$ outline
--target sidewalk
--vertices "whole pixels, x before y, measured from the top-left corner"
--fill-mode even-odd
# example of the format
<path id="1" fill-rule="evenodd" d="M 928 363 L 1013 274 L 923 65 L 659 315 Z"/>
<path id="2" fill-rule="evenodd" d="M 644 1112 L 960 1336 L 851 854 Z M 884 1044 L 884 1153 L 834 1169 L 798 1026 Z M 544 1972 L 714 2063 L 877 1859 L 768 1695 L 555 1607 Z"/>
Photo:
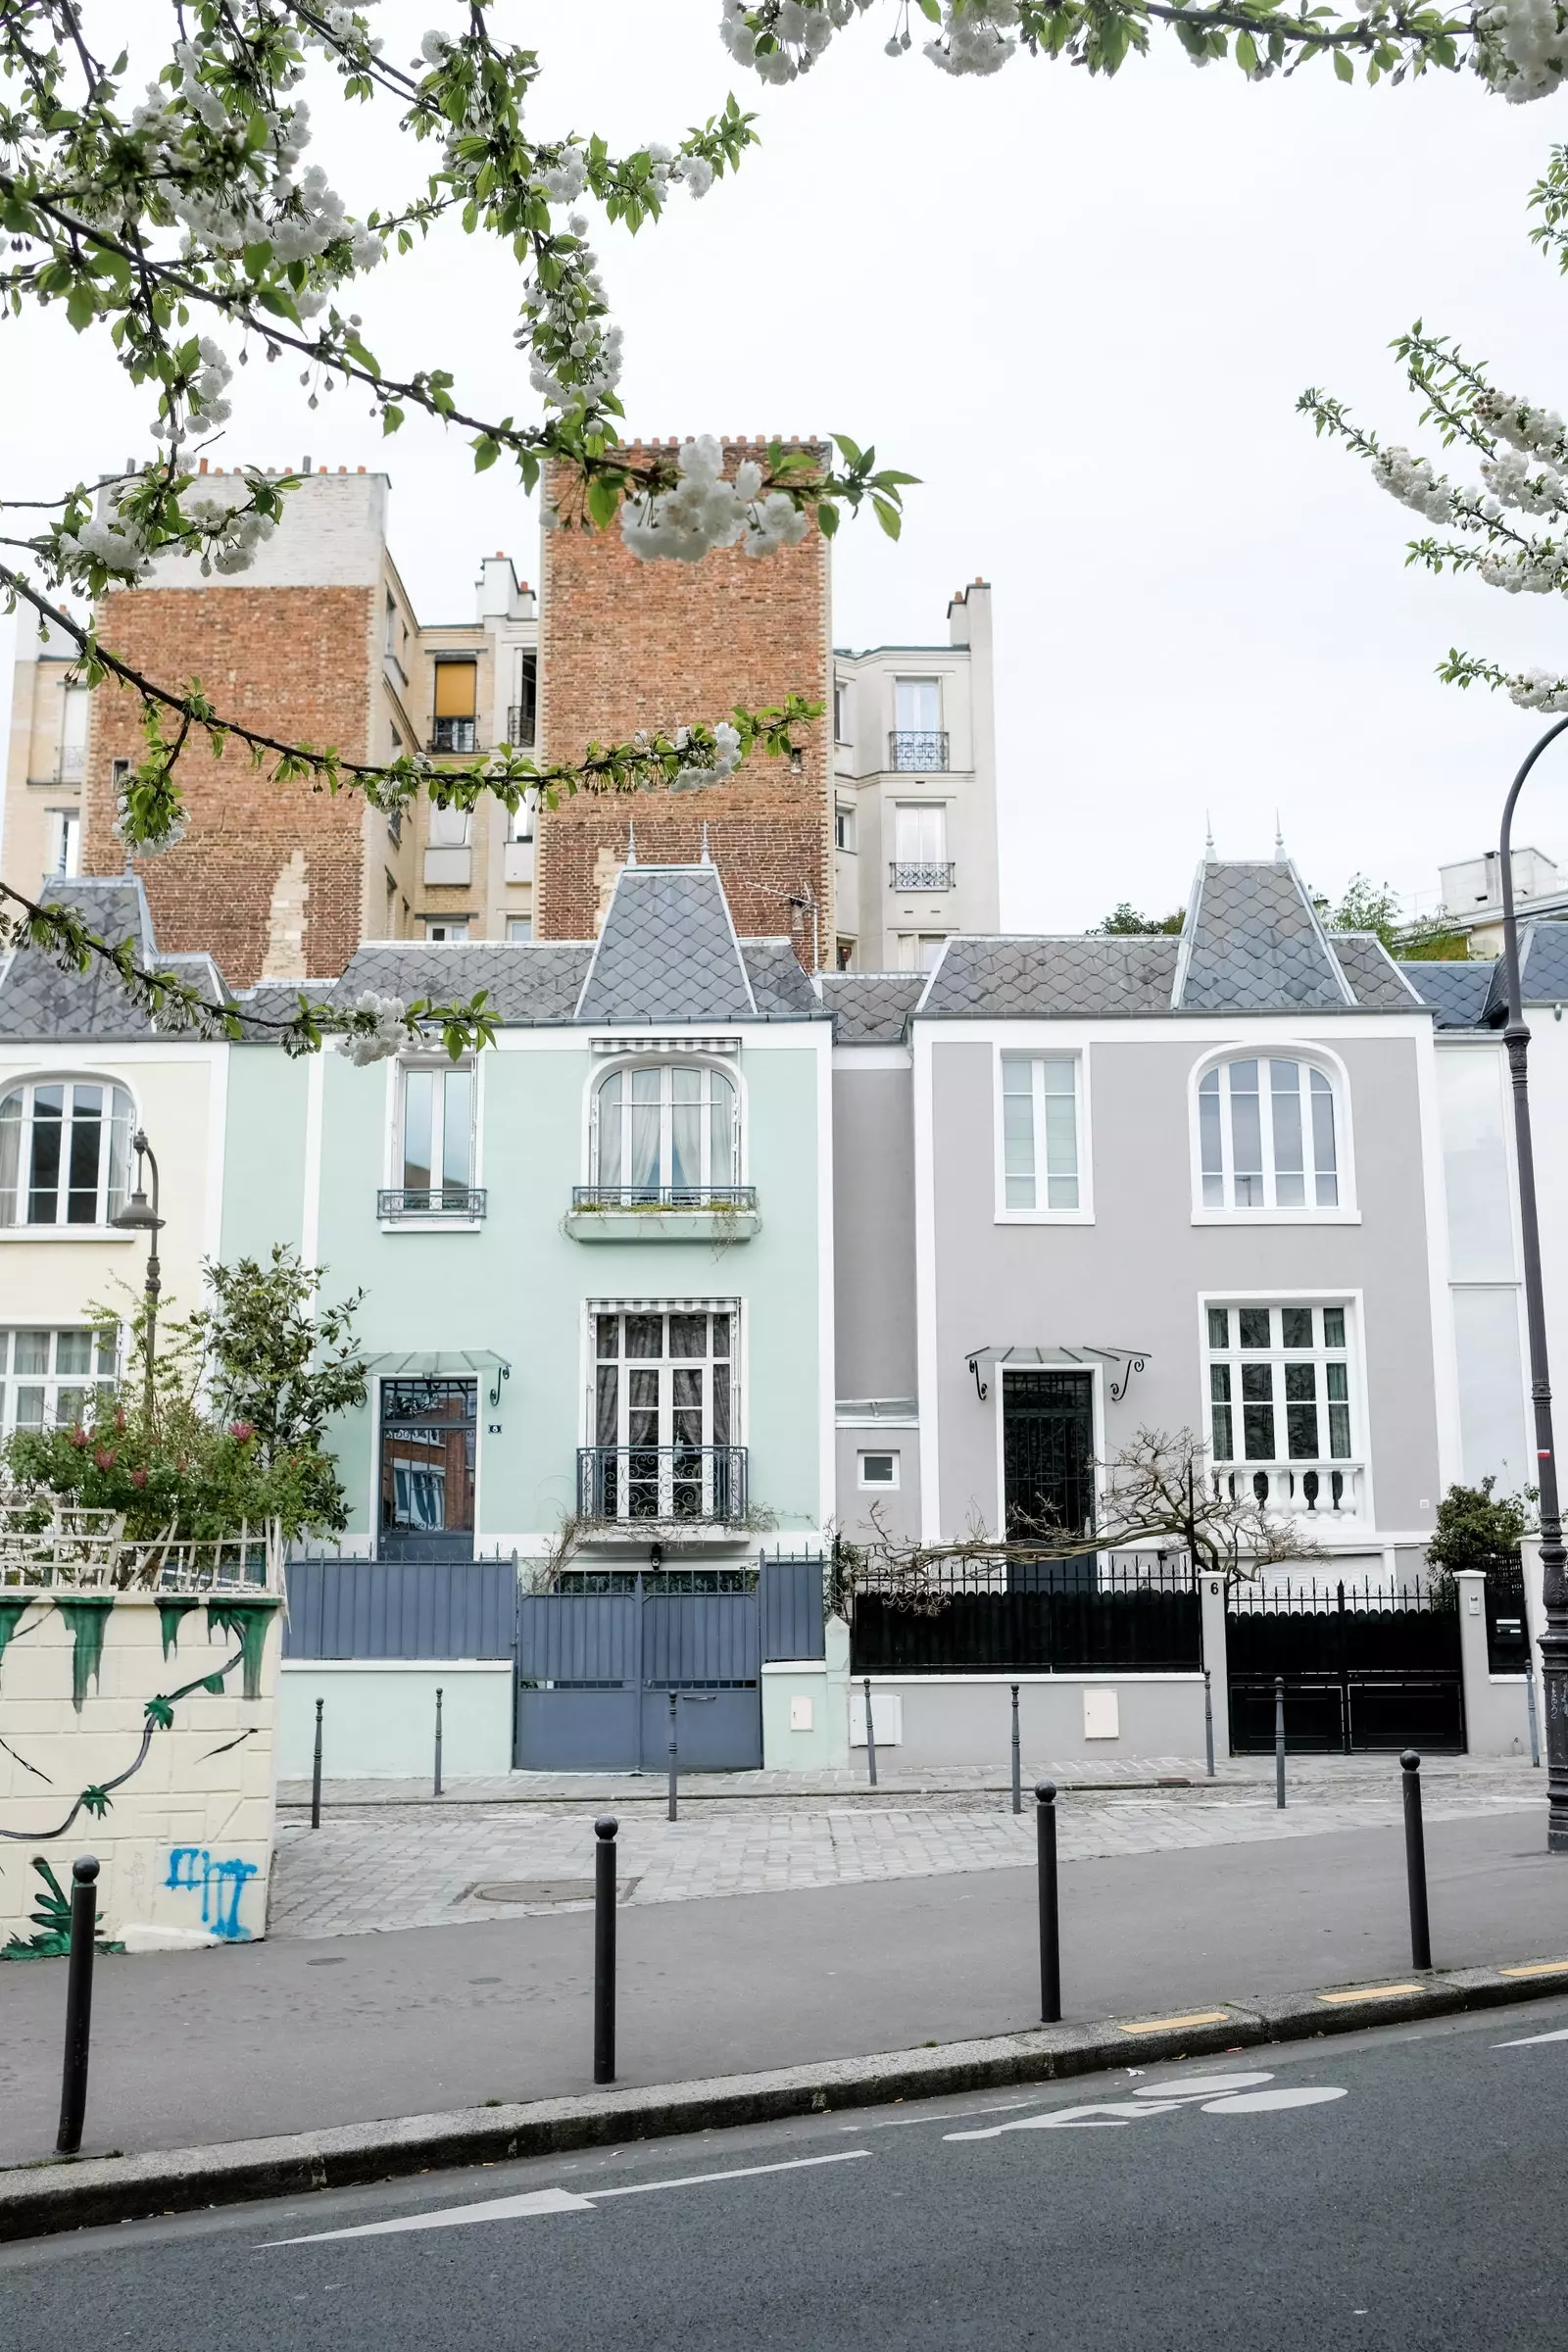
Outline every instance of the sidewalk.
<path id="1" fill-rule="evenodd" d="M 581 1910 L 383 1935 L 278 1939 L 217 1951 L 106 1958 L 97 1971 L 87 2153 L 169 2148 L 581 2091 L 590 2084 L 592 1920 Z M 619 2082 L 652 2085 L 1017 2032 L 1035 2023 L 1038 1977 L 1035 1876 L 1024 1867 L 977 1868 L 956 1874 L 628 1906 L 619 1919 Z M 1163 2014 L 1408 1970 L 1403 1841 L 1395 1826 L 1064 1862 L 1061 1874 L 1063 1997 L 1068 2019 Z M 1545 1855 L 1544 1812 L 1495 1802 L 1452 1821 L 1429 1810 L 1428 1846 L 1434 1957 L 1441 1968 L 1568 1955 L 1568 1860 Z M 50 2150 L 58 2109 L 65 1963 L 14 1965 L 4 1976 L 7 2033 L 0 2050 L 0 2164 L 32 2161 Z M 623 1831 L 623 1870 L 635 1877 L 644 1865 L 642 1822 Z"/>

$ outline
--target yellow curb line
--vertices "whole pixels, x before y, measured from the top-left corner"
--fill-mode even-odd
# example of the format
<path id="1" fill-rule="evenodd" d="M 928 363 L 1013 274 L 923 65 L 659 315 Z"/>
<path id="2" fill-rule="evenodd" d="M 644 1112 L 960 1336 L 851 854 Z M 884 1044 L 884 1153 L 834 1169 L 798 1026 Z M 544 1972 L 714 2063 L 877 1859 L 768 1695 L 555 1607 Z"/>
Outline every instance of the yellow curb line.
<path id="1" fill-rule="evenodd" d="M 1316 1997 L 1324 2003 L 1338 2005 L 1388 1998 L 1422 1990 L 1421 1984 L 1412 1982 L 1361 1987 L 1339 1991 L 1319 1992 Z"/>
<path id="2" fill-rule="evenodd" d="M 1551 1974 L 1568 1973 L 1568 1959 L 1550 1962 L 1501 1967 L 1497 1973 L 1508 1978 L 1527 1978 Z"/>
<path id="3" fill-rule="evenodd" d="M 1229 2022 L 1230 2014 L 1226 2009 L 1205 2011 L 1121 2024 L 1119 2030 L 1130 2036 L 1169 2030 Z"/>

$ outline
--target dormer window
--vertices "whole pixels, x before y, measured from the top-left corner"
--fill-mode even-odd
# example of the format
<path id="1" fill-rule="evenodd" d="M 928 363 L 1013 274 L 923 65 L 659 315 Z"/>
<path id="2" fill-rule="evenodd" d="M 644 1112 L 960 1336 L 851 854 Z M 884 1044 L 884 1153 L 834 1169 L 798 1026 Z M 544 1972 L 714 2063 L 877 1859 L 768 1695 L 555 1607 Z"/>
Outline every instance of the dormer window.
<path id="1" fill-rule="evenodd" d="M 1342 1208 L 1339 1128 L 1335 1083 L 1326 1069 L 1302 1058 L 1261 1055 L 1229 1059 L 1204 1072 L 1197 1091 L 1201 1206 L 1206 1210 L 1321 1213 Z"/>

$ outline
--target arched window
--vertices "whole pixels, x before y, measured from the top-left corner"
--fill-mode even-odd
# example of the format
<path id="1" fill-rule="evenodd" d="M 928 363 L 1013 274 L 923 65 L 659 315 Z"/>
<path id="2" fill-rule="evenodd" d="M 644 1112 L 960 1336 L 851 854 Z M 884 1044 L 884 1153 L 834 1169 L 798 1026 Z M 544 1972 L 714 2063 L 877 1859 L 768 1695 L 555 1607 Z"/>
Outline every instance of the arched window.
<path id="1" fill-rule="evenodd" d="M 55 1078 L 15 1086 L 0 1101 L 0 1227 L 102 1226 L 124 1205 L 134 1107 L 126 1090 L 102 1081 Z"/>
<path id="2" fill-rule="evenodd" d="M 612 1069 L 599 1083 L 595 1096 L 593 1183 L 603 1191 L 618 1191 L 627 1202 L 697 1200 L 736 1185 L 738 1170 L 738 1128 L 735 1086 L 726 1072 L 707 1064 L 668 1063 Z"/>
<path id="3" fill-rule="evenodd" d="M 1209 1209 L 1326 1211 L 1342 1206 L 1335 1090 L 1327 1071 L 1301 1058 L 1269 1057 L 1234 1058 L 1206 1071 L 1200 1084 L 1198 1097 L 1202 1207 Z"/>

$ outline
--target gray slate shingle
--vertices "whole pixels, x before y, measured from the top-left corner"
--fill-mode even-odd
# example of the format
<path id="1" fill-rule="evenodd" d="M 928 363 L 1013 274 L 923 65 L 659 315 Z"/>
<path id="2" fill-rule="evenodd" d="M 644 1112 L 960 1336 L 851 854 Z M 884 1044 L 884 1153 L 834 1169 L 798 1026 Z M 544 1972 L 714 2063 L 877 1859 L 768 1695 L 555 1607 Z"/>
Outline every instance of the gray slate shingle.
<path id="1" fill-rule="evenodd" d="M 629 865 L 622 867 L 577 1007 L 577 1019 L 586 1023 L 639 1024 L 665 1021 L 738 1021 L 757 1018 L 758 1009 L 717 872 L 714 866 L 667 867 Z"/>
<path id="2" fill-rule="evenodd" d="M 789 940 L 745 940 L 739 944 L 760 1015 L 768 1020 L 823 1017 L 823 1008 Z"/>
<path id="3" fill-rule="evenodd" d="M 1474 1029 L 1486 1026 L 1486 1017 L 1495 979 L 1500 979 L 1500 966 L 1491 961 L 1404 961 L 1399 967 L 1408 981 L 1434 1012 L 1436 1029 Z"/>
<path id="4" fill-rule="evenodd" d="M 1539 920 L 1530 922 L 1521 941 L 1521 981 L 1523 1002 L 1538 1004 L 1568 1001 L 1568 924 Z M 1506 999 L 1499 966 L 1497 995 L 1501 1002 Z"/>
<path id="5" fill-rule="evenodd" d="M 359 949 L 330 994 L 334 1004 L 352 1004 L 365 989 L 406 1001 L 467 1002 L 481 990 L 488 991 L 490 1004 L 506 1027 L 569 1023 L 593 950 L 585 943 L 490 943 L 431 945 L 416 944 Z M 290 1010 L 298 988 L 288 992 Z"/>
<path id="6" fill-rule="evenodd" d="M 151 1021 L 127 997 L 116 974 L 97 956 L 85 972 L 64 969 L 45 953 L 24 947 L 16 950 L 0 980 L 0 1036 L 30 1039 L 94 1037 L 108 1041 L 140 1038 L 153 1034 Z M 65 905 L 82 916 L 96 935 L 113 947 L 130 939 L 139 962 L 150 966 L 156 959 L 150 914 L 140 879 L 129 877 L 54 882 L 41 893 L 43 903 Z M 175 958 L 165 959 L 173 969 Z"/>
<path id="7" fill-rule="evenodd" d="M 1400 966 L 1389 956 L 1380 940 L 1373 934 L 1334 933 L 1329 940 L 1336 960 L 1349 983 L 1358 1006 L 1366 1010 L 1398 1012 L 1412 1010 L 1412 989 Z"/>
<path id="8" fill-rule="evenodd" d="M 1180 1009 L 1269 1010 L 1302 1007 L 1344 1008 L 1348 1001 L 1340 973 L 1294 866 L 1283 860 L 1267 862 L 1208 862 L 1201 868 L 1196 906 L 1188 917 L 1189 954 L 1177 1003 Z"/>
<path id="9" fill-rule="evenodd" d="M 921 1016 L 956 1018 L 1049 1017 L 1054 1015 L 1155 1013 L 1169 1011 L 1179 942 L 1169 934 L 1124 937 L 1096 937 L 951 939 L 920 1007 Z"/>
<path id="10" fill-rule="evenodd" d="M 923 995 L 927 974 L 842 973 L 823 974 L 821 984 L 823 1004 L 833 1019 L 835 1043 L 845 1046 L 898 1044 L 906 1039 L 907 1019 Z"/>

